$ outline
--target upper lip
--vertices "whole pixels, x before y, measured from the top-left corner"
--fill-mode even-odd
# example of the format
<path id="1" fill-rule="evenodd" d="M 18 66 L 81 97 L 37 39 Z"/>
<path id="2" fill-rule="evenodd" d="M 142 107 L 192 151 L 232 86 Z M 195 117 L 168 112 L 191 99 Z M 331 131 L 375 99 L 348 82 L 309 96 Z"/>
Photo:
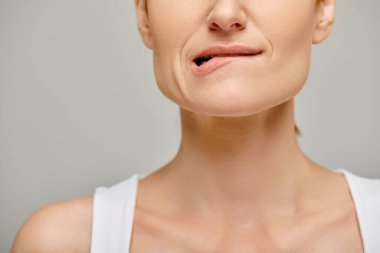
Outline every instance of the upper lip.
<path id="1" fill-rule="evenodd" d="M 262 49 L 250 47 L 242 45 L 232 45 L 228 46 L 222 45 L 215 45 L 217 46 L 212 46 L 196 52 L 192 58 L 193 61 L 198 58 L 202 58 L 210 56 L 227 56 L 246 55 L 254 55 L 262 53 L 263 51 Z"/>

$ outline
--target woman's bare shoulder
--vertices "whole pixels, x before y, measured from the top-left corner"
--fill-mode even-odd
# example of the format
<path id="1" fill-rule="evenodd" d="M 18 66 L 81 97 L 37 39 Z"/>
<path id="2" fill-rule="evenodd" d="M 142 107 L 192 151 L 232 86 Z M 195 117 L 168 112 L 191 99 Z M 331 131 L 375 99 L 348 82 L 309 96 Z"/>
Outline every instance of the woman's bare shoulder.
<path id="1" fill-rule="evenodd" d="M 15 239 L 11 253 L 31 253 L 37 252 L 41 253 L 50 252 L 54 252 L 58 253 L 63 252 L 90 252 L 92 220 L 93 196 L 85 196 L 79 198 L 47 205 L 39 209 L 28 217 L 20 228 Z"/>

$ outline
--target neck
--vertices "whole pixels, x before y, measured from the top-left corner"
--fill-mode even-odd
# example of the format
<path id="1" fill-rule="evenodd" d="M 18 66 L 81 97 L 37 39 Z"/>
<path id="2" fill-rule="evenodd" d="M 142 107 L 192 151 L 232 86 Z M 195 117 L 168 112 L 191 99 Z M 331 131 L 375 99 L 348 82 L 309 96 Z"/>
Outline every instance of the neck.
<path id="1" fill-rule="evenodd" d="M 186 206 L 186 210 L 207 217 L 218 217 L 232 222 L 246 224 L 247 220 L 242 217 L 254 216 L 262 218 L 277 215 L 290 215 L 296 212 L 304 190 L 310 183 L 312 176 L 312 163 L 302 152 L 298 145 L 294 129 L 294 101 L 292 100 L 269 110 L 247 117 L 231 118 L 199 115 L 181 109 L 182 140 L 178 153 L 166 169 L 171 172 L 166 174 L 171 183 L 172 197 L 177 206 Z"/>

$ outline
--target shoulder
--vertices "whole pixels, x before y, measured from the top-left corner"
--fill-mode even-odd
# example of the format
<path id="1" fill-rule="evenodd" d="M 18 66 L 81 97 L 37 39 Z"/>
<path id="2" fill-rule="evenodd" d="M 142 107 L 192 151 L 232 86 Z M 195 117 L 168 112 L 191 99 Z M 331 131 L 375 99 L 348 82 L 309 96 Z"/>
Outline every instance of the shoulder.
<path id="1" fill-rule="evenodd" d="M 93 196 L 87 196 L 79 198 L 56 203 L 45 206 L 39 209 L 29 216 L 19 229 L 12 249 L 12 253 L 17 253 L 21 252 L 25 253 L 40 252 L 38 253 L 53 252 L 88 252 L 90 247 L 92 220 Z"/>

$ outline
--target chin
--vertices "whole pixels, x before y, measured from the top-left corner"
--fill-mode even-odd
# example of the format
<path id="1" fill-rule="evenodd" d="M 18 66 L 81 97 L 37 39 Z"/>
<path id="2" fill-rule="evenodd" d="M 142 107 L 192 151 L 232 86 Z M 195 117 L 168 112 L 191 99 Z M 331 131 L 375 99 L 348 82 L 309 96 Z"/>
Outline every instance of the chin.
<path id="1" fill-rule="evenodd" d="M 268 80 L 263 76 L 242 75 L 238 76 L 232 76 L 222 79 L 216 77 L 201 81 L 187 80 L 183 77 L 171 82 L 161 82 L 164 84 L 171 83 L 175 83 L 178 88 L 174 90 L 174 86 L 162 85 L 161 90 L 167 98 L 185 110 L 198 114 L 203 115 L 225 117 L 248 117 L 271 109 L 283 103 L 293 99 L 294 97 L 302 87 L 303 80 L 294 80 L 291 85 L 288 83 L 283 85 L 281 89 L 278 88 L 280 78 L 272 78 L 275 80 Z"/>
<path id="2" fill-rule="evenodd" d="M 208 115 L 228 117 L 244 117 L 253 115 L 262 112 L 278 105 L 292 98 L 293 93 L 284 94 L 279 90 L 265 89 L 265 85 L 254 87 L 254 85 L 249 86 L 237 85 L 239 82 L 233 83 L 219 83 L 219 85 L 212 83 L 209 84 L 209 88 L 200 89 L 198 90 L 188 89 L 185 95 L 186 97 L 178 99 L 176 103 L 190 111 L 197 113 Z"/>
<path id="3" fill-rule="evenodd" d="M 244 96 L 226 96 L 217 98 L 215 97 L 208 97 L 203 99 L 199 97 L 186 100 L 187 101 L 177 101 L 176 103 L 182 108 L 188 111 L 198 114 L 211 116 L 228 117 L 247 117 L 264 111 L 274 107 L 282 102 L 276 102 L 269 98 L 256 98 L 256 100 L 254 96 Z"/>

